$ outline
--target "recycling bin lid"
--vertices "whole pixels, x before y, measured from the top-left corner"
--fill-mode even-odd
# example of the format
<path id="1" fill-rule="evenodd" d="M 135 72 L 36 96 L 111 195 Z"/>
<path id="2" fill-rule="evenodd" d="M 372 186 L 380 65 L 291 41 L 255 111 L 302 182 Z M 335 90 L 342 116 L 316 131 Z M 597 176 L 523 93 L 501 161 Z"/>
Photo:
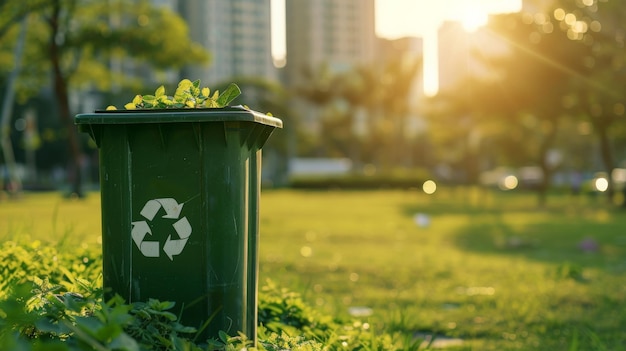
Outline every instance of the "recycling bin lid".
<path id="1" fill-rule="evenodd" d="M 281 119 L 239 106 L 230 106 L 221 108 L 153 109 L 119 110 L 97 110 L 93 113 L 89 113 L 79 114 L 75 116 L 75 124 L 80 125 L 103 124 L 134 124 L 157 123 L 201 122 L 249 121 L 279 128 L 284 127 Z"/>

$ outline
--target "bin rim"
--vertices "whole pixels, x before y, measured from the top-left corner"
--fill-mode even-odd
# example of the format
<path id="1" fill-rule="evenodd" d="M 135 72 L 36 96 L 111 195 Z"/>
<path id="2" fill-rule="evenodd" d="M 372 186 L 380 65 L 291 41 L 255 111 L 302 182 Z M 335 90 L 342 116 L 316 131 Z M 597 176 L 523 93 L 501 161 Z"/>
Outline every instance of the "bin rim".
<path id="1" fill-rule="evenodd" d="M 200 122 L 220 122 L 235 121 L 254 122 L 279 128 L 283 128 L 283 122 L 278 118 L 271 116 L 240 106 L 229 106 L 218 108 L 192 108 L 170 109 L 147 109 L 125 110 L 97 110 L 93 113 L 85 113 L 76 115 L 74 121 L 76 125 L 85 125 L 98 124 L 102 125 L 115 124 L 138 124 L 161 123 Z"/>

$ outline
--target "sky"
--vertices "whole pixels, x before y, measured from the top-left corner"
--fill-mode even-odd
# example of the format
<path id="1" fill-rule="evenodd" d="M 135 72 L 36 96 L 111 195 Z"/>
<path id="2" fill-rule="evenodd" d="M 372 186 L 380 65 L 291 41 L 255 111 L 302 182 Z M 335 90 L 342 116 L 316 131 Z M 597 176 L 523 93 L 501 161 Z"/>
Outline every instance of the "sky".
<path id="1" fill-rule="evenodd" d="M 424 90 L 426 94 L 431 95 L 435 94 L 438 88 L 437 75 L 437 29 L 444 20 L 460 20 L 466 29 L 471 32 L 481 25 L 485 24 L 488 14 L 520 11 L 522 0 L 375 0 L 376 35 L 383 38 L 394 39 L 409 36 L 424 38 Z M 290 0 L 271 0 L 272 8 L 272 51 L 276 62 L 284 62 L 285 54 L 285 23 L 284 2 Z"/>
<path id="2" fill-rule="evenodd" d="M 470 25 L 474 21 L 485 20 L 488 13 L 497 13 L 519 11 L 521 7 L 521 0 L 375 0 L 376 22 L 376 32 L 378 36 L 386 38 L 397 38 L 405 36 L 417 36 L 424 37 L 436 30 L 443 20 L 459 20 Z"/>

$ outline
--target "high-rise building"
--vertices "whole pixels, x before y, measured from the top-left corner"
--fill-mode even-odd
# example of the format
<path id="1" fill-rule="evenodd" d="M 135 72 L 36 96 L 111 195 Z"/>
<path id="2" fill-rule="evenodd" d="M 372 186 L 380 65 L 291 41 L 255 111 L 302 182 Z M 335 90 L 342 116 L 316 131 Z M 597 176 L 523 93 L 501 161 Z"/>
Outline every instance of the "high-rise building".
<path id="1" fill-rule="evenodd" d="M 376 40 L 375 33 L 374 0 L 286 0 L 286 42 L 287 46 L 286 61 L 286 76 L 287 84 L 291 86 L 297 85 L 303 69 L 315 69 L 325 63 L 332 72 L 339 72 L 347 70 L 358 64 L 369 64 L 374 60 Z"/>
<path id="2" fill-rule="evenodd" d="M 273 64 L 271 53 L 271 33 L 270 0 L 186 0 L 178 2 L 178 12 L 187 21 L 191 39 L 205 47 L 210 53 L 212 58 L 210 64 L 189 67 L 184 69 L 183 74 L 194 79 L 198 78 L 210 85 L 228 80 L 237 77 L 257 77 L 273 80 L 277 80 L 277 71 Z"/>

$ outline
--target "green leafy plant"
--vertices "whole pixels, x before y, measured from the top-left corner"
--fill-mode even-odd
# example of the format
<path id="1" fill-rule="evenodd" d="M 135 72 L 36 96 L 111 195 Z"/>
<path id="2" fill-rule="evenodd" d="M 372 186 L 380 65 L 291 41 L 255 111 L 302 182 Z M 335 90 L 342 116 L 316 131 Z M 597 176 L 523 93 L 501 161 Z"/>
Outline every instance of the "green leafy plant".
<path id="1" fill-rule="evenodd" d="M 154 95 L 136 95 L 131 102 L 124 105 L 125 110 L 146 109 L 192 108 L 218 108 L 227 106 L 236 98 L 241 94 L 241 90 L 236 84 L 232 83 L 221 93 L 217 90 L 212 93 L 208 87 L 201 87 L 199 80 L 192 81 L 188 79 L 184 79 L 179 82 L 176 90 L 173 96 L 167 95 L 163 85 L 157 88 Z M 117 110 L 116 106 L 108 106 L 106 110 Z"/>

